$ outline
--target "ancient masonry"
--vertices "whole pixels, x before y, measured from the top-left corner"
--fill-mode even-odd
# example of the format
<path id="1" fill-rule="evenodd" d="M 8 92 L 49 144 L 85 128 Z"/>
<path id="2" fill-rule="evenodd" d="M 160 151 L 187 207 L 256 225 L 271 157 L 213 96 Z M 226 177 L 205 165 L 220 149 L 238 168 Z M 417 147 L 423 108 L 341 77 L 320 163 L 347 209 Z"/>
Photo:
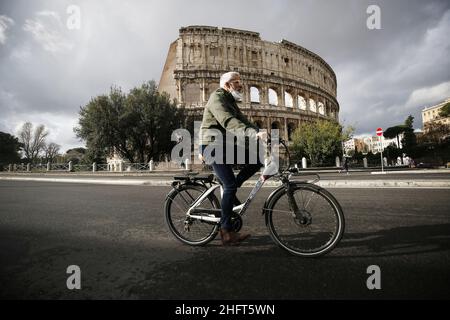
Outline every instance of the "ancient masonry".
<path id="1" fill-rule="evenodd" d="M 250 31 L 204 26 L 190 26 L 179 29 L 179 38 L 171 43 L 158 88 L 160 92 L 167 92 L 179 105 L 183 105 L 195 120 L 201 120 L 204 107 L 211 93 L 218 88 L 220 75 L 229 71 L 238 71 L 244 83 L 244 98 L 240 108 L 258 127 L 268 129 L 277 128 L 286 140 L 291 138 L 291 134 L 300 124 L 317 118 L 338 121 L 339 107 L 336 97 L 336 75 L 330 66 L 318 55 L 294 43 L 284 40 L 278 43 L 261 40 L 259 33 Z"/>

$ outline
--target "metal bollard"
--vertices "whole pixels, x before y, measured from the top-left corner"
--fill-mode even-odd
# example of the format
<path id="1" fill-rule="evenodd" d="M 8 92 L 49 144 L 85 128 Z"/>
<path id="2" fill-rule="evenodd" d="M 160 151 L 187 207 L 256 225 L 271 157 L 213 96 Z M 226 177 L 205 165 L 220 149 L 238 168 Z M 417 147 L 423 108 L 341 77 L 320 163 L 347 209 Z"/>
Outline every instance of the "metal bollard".
<path id="1" fill-rule="evenodd" d="M 305 169 L 307 168 L 307 161 L 305 157 L 302 157 L 302 168 Z"/>
<path id="2" fill-rule="evenodd" d="M 149 171 L 153 171 L 154 169 L 154 164 L 153 160 L 150 160 L 149 163 Z"/>
<path id="3" fill-rule="evenodd" d="M 69 168 L 68 171 L 71 172 L 73 171 L 73 166 L 72 161 L 68 161 L 70 162 L 67 164 L 69 164 Z"/>
<path id="4" fill-rule="evenodd" d="M 185 159 L 185 170 L 191 171 L 191 166 L 190 159 Z"/>
<path id="5" fill-rule="evenodd" d="M 92 165 L 92 171 L 94 174 L 97 170 L 97 165 L 95 161 Z"/>

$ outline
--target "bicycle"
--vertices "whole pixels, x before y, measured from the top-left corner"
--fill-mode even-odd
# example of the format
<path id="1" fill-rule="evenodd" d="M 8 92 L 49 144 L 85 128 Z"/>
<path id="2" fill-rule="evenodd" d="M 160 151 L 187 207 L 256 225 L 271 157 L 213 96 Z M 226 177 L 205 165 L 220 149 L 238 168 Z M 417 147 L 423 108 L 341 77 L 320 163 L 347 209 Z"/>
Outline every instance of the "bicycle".
<path id="1" fill-rule="evenodd" d="M 288 167 L 283 171 L 279 167 L 273 172 L 274 167 L 270 165 L 266 166 L 246 200 L 241 204 L 234 207 L 232 217 L 233 231 L 239 232 L 243 222 L 242 218 L 254 197 L 268 179 L 276 178 L 282 183 L 268 197 L 263 205 L 262 214 L 271 237 L 275 243 L 292 254 L 303 257 L 316 257 L 326 254 L 336 247 L 343 235 L 345 224 L 344 214 L 339 203 L 331 193 L 316 184 L 320 179 L 319 175 L 315 173 L 316 178 L 312 181 L 291 179 L 302 175 L 299 169 L 290 167 L 290 156 L 288 148 L 283 140 L 279 140 L 286 150 Z M 218 233 L 221 214 L 220 203 L 214 192 L 222 186 L 212 174 L 204 175 L 193 173 L 183 176 L 175 176 L 172 185 L 172 189 L 167 196 L 165 202 L 165 217 L 169 228 L 175 237 L 183 243 L 194 246 L 205 245 L 214 239 Z"/>

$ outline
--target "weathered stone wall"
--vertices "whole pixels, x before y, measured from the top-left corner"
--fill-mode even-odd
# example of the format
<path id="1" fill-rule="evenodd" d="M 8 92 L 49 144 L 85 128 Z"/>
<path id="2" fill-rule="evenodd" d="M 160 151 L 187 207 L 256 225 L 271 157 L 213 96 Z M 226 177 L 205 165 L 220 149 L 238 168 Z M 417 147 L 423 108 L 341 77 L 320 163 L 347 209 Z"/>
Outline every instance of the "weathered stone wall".
<path id="1" fill-rule="evenodd" d="M 304 121 L 320 118 L 338 121 L 339 105 L 336 99 L 336 76 L 331 67 L 320 57 L 307 49 L 285 40 L 278 43 L 261 40 L 259 33 L 235 29 L 204 26 L 189 26 L 180 29 L 178 39 L 171 45 L 159 86 L 159 92 L 166 92 L 189 110 L 190 114 L 200 120 L 203 112 L 203 108 L 212 92 L 218 88 L 220 75 L 229 71 L 238 71 L 244 83 L 244 99 L 240 106 L 241 110 L 262 128 L 277 128 L 281 130 L 283 138 L 287 139 L 291 132 Z"/>

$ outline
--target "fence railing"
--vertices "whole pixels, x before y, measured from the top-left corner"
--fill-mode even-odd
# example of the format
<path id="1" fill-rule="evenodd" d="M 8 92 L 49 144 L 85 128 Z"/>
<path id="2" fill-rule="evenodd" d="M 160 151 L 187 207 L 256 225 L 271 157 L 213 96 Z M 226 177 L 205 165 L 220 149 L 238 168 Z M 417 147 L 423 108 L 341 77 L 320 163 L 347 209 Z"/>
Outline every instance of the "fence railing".
<path id="1" fill-rule="evenodd" d="M 96 171 L 109 171 L 110 169 L 109 170 L 109 165 L 107 164 L 96 164 Z M 94 163 L 93 166 L 94 168 Z"/>
<path id="2" fill-rule="evenodd" d="M 50 166 L 50 170 L 47 171 L 70 171 L 70 163 L 66 164 L 51 164 Z"/>
<path id="3" fill-rule="evenodd" d="M 71 162 L 66 163 L 28 164 L 20 163 L 22 164 L 10 164 L 1 168 L 3 171 L 14 172 L 91 172 L 147 172 L 156 171 L 179 170 L 188 170 L 192 169 L 192 164 L 189 162 L 181 164 L 169 161 L 158 162 L 152 161 L 145 163 L 129 163 L 125 162 L 105 163 L 79 164 L 74 164 Z"/>
<path id="4" fill-rule="evenodd" d="M 76 172 L 91 171 L 92 169 L 92 165 L 85 165 L 75 164 L 77 165 L 73 165 L 73 171 Z M 68 171 L 68 168 L 67 169 Z"/>
<path id="5" fill-rule="evenodd" d="M 75 164 L 71 162 L 66 163 L 28 164 L 10 164 L 2 169 L 3 171 L 16 172 L 103 172 L 141 172 L 164 171 L 196 170 L 205 171 L 211 170 L 211 166 L 196 164 L 192 164 L 187 158 L 184 163 L 168 161 L 151 161 L 147 163 L 130 163 L 122 161 L 118 161 L 109 163 Z M 349 166 L 354 168 L 359 167 L 365 168 L 379 165 L 379 163 L 368 161 L 365 159 L 362 161 L 351 160 Z M 296 165 L 300 168 L 306 168 L 310 166 L 307 163 L 306 158 L 302 158 L 301 161 L 291 161 L 290 165 L 292 166 Z M 280 166 L 285 168 L 287 159 L 280 158 Z M 336 159 L 335 167 L 340 167 L 343 165 L 338 157 Z M 386 162 L 384 166 L 389 166 Z"/>
<path id="6" fill-rule="evenodd" d="M 131 163 L 129 164 L 125 164 L 125 171 L 129 172 L 132 171 L 148 171 L 149 169 L 149 164 L 147 163 Z"/>

